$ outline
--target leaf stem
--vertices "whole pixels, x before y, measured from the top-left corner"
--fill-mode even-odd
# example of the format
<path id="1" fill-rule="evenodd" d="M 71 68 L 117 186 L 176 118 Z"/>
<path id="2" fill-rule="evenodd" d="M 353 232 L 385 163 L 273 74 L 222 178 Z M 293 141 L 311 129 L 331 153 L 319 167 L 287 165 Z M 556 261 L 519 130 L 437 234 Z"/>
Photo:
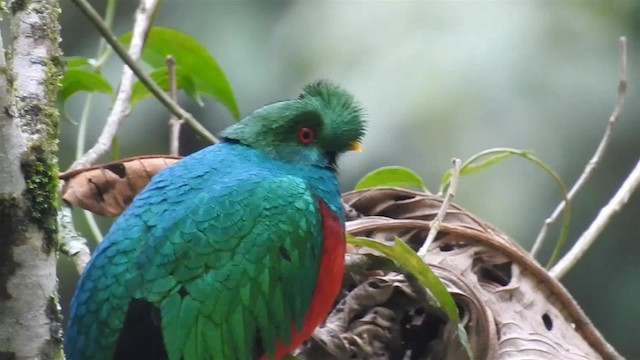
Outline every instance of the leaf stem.
<path id="1" fill-rule="evenodd" d="M 104 64 L 108 58 L 110 54 L 110 49 L 107 44 L 104 38 L 100 38 L 97 53 L 97 60 L 94 66 L 94 71 L 99 72 Z M 108 0 L 107 5 L 105 11 L 104 22 L 108 29 L 112 29 L 117 1 L 115 0 Z"/>

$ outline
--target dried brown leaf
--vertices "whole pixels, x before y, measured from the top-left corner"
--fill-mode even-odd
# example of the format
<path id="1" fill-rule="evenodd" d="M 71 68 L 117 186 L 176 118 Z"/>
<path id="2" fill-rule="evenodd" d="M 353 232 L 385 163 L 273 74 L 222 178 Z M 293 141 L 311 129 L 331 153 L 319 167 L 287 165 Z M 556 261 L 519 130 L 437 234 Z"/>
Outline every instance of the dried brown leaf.
<path id="1" fill-rule="evenodd" d="M 117 161 L 63 173 L 58 177 L 66 182 L 62 189 L 62 199 L 69 204 L 83 208 L 99 215 L 110 217 L 118 215 L 130 204 L 133 199 L 147 184 L 154 175 L 164 168 L 180 160 L 180 156 L 156 155 L 151 155 L 123 159 Z"/>
<path id="2" fill-rule="evenodd" d="M 450 204 L 436 240 L 431 244 L 425 261 L 442 281 L 455 300 L 475 359 L 618 359 L 622 358 L 599 333 L 563 286 L 549 275 L 527 252 L 505 234 L 455 204 Z M 369 273 L 346 273 L 341 297 L 323 325 L 317 329 L 312 338 L 298 351 L 298 356 L 307 359 L 467 359 L 466 351 L 457 338 L 455 327 L 447 323 L 440 310 L 425 303 L 404 276 L 393 272 L 383 272 L 374 277 Z M 410 190 L 395 188 L 376 188 L 342 194 L 347 215 L 347 229 L 353 236 L 364 237 L 390 245 L 398 236 L 416 251 L 422 246 L 430 229 L 430 224 L 442 206 L 442 199 Z M 356 254 L 367 254 L 369 258 L 377 256 L 371 250 L 355 247 Z"/>

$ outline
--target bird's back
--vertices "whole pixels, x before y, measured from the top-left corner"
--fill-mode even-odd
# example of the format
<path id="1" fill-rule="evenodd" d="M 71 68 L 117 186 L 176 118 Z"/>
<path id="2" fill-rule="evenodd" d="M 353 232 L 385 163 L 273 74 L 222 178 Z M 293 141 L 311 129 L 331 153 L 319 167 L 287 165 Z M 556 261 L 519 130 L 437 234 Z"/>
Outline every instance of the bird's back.
<path id="1" fill-rule="evenodd" d="M 186 233 L 195 221 L 185 221 L 184 215 L 188 213 L 206 217 L 207 209 L 194 211 L 194 207 L 203 207 L 198 199 L 207 199 L 213 209 L 225 208 L 230 210 L 223 213 L 230 221 L 216 225 L 216 233 L 221 239 L 236 233 L 249 232 L 251 224 L 241 220 L 251 209 L 236 208 L 246 201 L 243 189 L 258 187 L 263 182 L 283 177 L 296 177 L 343 220 L 335 174 L 327 170 L 281 163 L 248 147 L 233 143 L 221 143 L 194 154 L 158 173 L 114 224 L 102 243 L 97 248 L 78 284 L 71 306 L 70 318 L 65 339 L 65 350 L 68 359 L 93 359 L 108 358 L 128 340 L 135 348 L 137 335 L 149 341 L 162 335 L 158 308 L 153 306 L 153 290 L 145 287 L 153 280 L 156 287 L 177 258 L 186 255 L 173 253 L 167 241 L 180 241 L 180 236 L 171 237 L 171 232 L 178 228 Z M 147 331 L 147 325 L 140 329 L 125 327 L 130 332 L 122 333 L 123 325 L 141 315 L 151 328 L 155 328 L 157 333 Z M 188 266 L 178 265 L 181 279 L 189 281 Z M 309 250 L 319 253 L 320 244 L 314 244 L 316 250 Z M 154 359 L 159 355 L 146 352 Z M 296 199 L 286 199 L 294 203 Z M 163 265 L 160 272 L 158 264 Z"/>

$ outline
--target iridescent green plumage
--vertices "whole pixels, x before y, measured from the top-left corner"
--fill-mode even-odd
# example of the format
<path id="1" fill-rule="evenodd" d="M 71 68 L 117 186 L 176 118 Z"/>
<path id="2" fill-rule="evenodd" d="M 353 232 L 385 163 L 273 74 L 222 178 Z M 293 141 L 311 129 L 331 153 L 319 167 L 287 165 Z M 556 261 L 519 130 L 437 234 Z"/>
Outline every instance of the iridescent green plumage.
<path id="1" fill-rule="evenodd" d="M 71 316 L 65 340 L 67 359 L 97 359 L 127 356 L 178 359 L 248 359 L 276 352 L 278 341 L 286 346 L 306 324 L 316 288 L 326 237 L 341 236 L 342 229 L 326 218 L 323 206 L 339 221 L 344 221 L 334 169 L 336 155 L 349 149 L 352 143 L 360 139 L 364 131 L 360 111 L 350 95 L 331 84 L 317 83 L 306 88 L 299 99 L 275 103 L 258 110 L 223 133 L 224 141 L 192 155 L 159 173 L 114 224 L 83 275 L 72 303 Z M 315 139 L 309 143 L 299 141 L 299 129 L 312 129 Z"/>

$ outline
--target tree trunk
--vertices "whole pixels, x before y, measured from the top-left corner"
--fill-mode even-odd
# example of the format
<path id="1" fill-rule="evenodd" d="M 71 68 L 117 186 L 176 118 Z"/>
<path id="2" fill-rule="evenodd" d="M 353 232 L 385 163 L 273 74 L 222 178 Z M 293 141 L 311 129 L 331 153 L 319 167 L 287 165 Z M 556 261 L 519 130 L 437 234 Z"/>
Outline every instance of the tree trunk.
<path id="1" fill-rule="evenodd" d="M 6 60 L 0 37 L 0 359 L 47 359 L 62 358 L 61 346 L 62 338 L 60 309 L 58 303 L 56 270 L 57 228 L 57 160 L 58 114 L 55 106 L 62 60 L 58 45 L 59 39 L 58 15 L 60 10 L 57 1 L 16 0 L 10 3 L 11 41 Z"/>

